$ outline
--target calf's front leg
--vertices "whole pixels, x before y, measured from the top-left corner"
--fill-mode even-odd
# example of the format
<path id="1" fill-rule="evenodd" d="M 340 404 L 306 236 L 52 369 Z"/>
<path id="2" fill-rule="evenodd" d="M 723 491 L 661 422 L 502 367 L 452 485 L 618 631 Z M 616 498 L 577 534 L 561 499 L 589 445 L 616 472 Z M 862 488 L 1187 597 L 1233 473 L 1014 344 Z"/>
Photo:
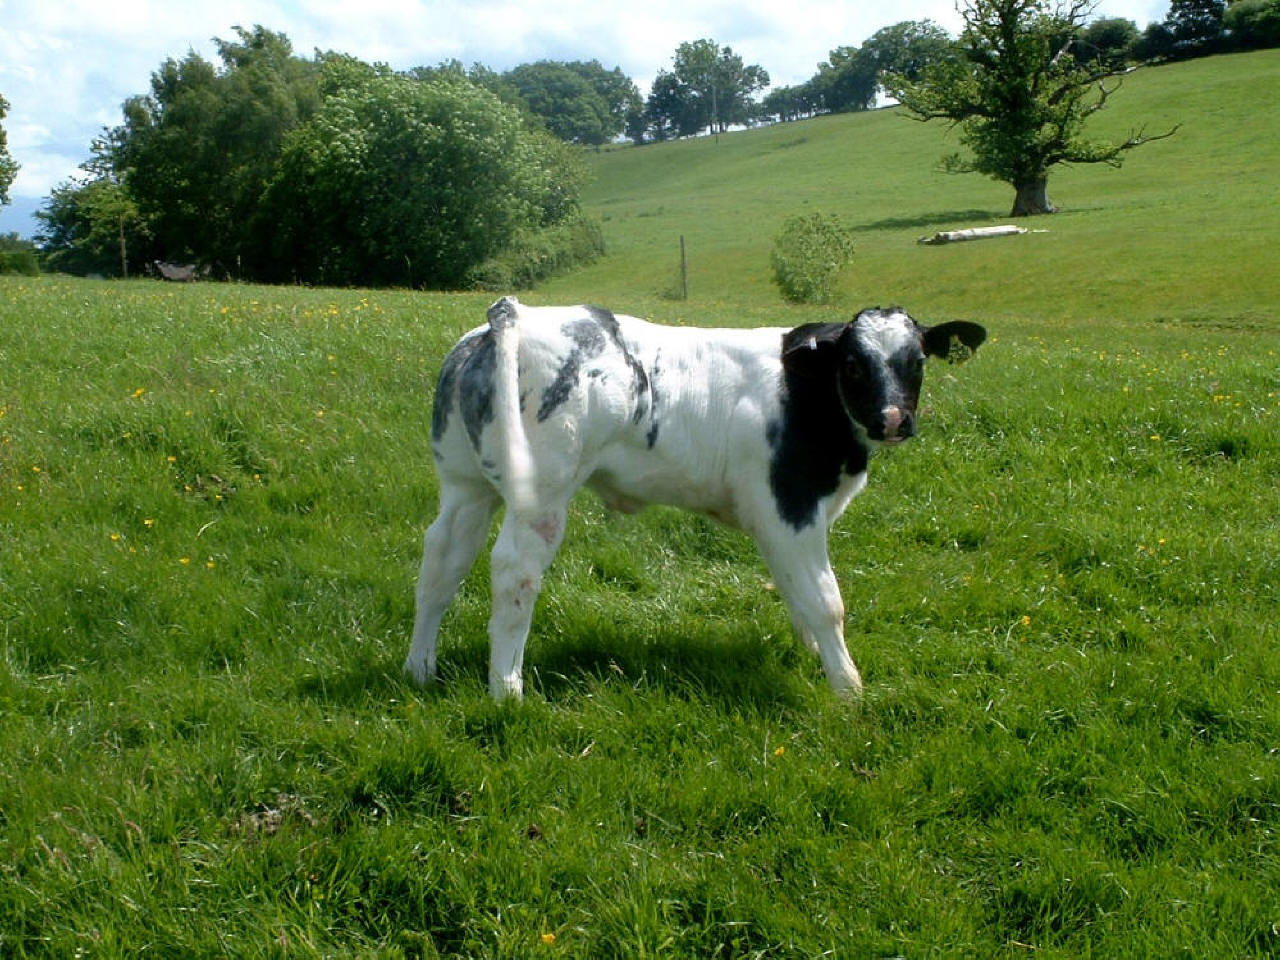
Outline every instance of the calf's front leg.
<path id="1" fill-rule="evenodd" d="M 825 534 L 814 526 L 798 533 L 785 528 L 756 538 L 778 589 L 789 608 L 792 621 L 806 646 L 819 655 L 829 682 L 835 692 L 845 697 L 856 698 L 862 693 L 862 681 L 858 670 L 848 652 L 844 637 L 844 606 L 837 581 L 829 562 Z"/>

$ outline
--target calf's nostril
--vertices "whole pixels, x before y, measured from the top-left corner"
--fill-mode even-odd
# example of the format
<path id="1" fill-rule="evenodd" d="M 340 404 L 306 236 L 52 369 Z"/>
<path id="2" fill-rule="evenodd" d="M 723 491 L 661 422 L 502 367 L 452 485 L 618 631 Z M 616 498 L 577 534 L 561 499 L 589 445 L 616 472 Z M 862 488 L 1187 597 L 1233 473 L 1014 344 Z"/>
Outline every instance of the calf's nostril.
<path id="1" fill-rule="evenodd" d="M 896 406 L 887 406 L 881 412 L 883 435 L 886 439 L 898 437 L 904 420 L 903 410 Z"/>

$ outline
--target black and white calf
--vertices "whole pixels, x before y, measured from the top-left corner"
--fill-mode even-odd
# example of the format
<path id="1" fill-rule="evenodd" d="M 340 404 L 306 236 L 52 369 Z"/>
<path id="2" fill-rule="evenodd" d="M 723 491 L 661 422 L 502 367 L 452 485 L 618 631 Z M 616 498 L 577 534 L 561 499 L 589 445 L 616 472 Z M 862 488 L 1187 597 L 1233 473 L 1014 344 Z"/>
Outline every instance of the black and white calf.
<path id="1" fill-rule="evenodd" d="M 443 614 L 483 545 L 500 502 L 508 507 L 492 555 L 490 690 L 495 698 L 521 694 L 523 653 L 544 571 L 563 540 L 569 499 L 584 484 L 596 491 L 609 507 L 630 512 L 655 501 L 696 510 L 747 531 L 755 539 L 804 643 L 820 656 L 831 685 L 840 693 L 857 694 L 862 682 L 843 639 L 844 607 L 827 552 L 827 530 L 866 483 L 867 458 L 875 447 L 912 437 L 926 354 L 952 359 L 976 349 L 986 337 L 983 327 L 960 320 L 924 328 L 900 309 L 865 309 L 851 322 L 809 324 L 793 329 L 703 329 L 660 326 L 590 306 L 530 308 L 507 296 L 488 309 L 488 324 L 466 334 L 445 359 L 435 398 L 432 437 L 440 484 L 439 514 L 426 533 L 413 641 L 404 669 L 421 683 L 435 676 L 437 635 Z"/>

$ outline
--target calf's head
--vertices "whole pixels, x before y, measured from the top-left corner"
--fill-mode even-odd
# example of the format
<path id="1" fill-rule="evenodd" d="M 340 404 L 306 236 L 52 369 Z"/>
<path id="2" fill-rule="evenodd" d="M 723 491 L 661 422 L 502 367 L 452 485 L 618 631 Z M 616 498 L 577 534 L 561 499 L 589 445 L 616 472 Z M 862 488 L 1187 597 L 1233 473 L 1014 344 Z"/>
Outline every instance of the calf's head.
<path id="1" fill-rule="evenodd" d="M 788 379 L 798 378 L 810 384 L 832 381 L 839 402 L 848 418 L 872 440 L 892 445 L 914 435 L 916 412 L 926 356 L 937 356 L 954 363 L 967 358 L 987 338 L 984 327 L 967 321 L 952 321 L 929 327 L 921 325 L 900 308 L 874 308 L 863 310 L 851 322 L 811 324 L 794 329 L 783 337 L 783 363 Z"/>

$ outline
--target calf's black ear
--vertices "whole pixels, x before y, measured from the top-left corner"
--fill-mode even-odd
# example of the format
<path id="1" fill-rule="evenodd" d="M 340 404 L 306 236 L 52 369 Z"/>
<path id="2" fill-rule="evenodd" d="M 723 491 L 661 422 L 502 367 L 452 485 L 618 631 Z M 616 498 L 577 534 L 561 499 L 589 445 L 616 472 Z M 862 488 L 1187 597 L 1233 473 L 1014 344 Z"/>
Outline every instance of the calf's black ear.
<path id="1" fill-rule="evenodd" d="M 810 323 L 790 330 L 782 336 L 781 355 L 784 369 L 790 372 L 817 372 L 826 366 L 834 366 L 838 355 L 835 349 L 839 344 L 849 325 L 845 323 Z"/>
<path id="2" fill-rule="evenodd" d="M 978 324 L 967 321 L 951 321 L 923 329 L 923 343 L 926 354 L 946 359 L 949 363 L 961 363 L 968 359 L 985 340 L 987 335 L 985 328 Z"/>

